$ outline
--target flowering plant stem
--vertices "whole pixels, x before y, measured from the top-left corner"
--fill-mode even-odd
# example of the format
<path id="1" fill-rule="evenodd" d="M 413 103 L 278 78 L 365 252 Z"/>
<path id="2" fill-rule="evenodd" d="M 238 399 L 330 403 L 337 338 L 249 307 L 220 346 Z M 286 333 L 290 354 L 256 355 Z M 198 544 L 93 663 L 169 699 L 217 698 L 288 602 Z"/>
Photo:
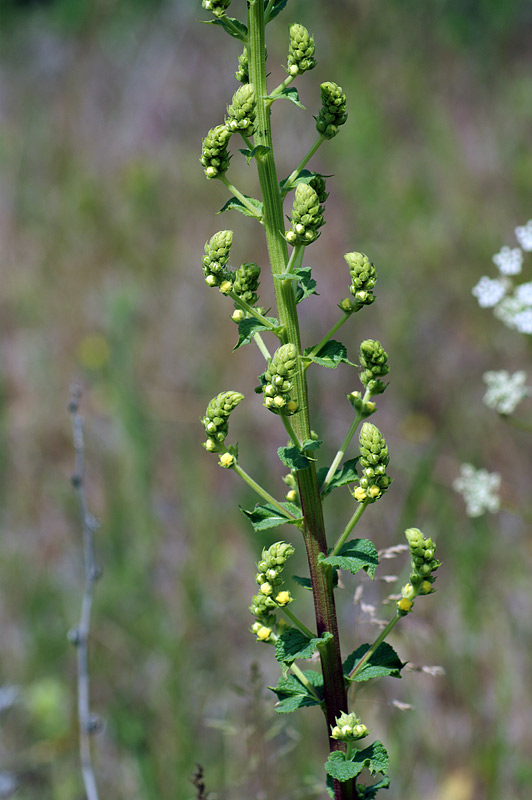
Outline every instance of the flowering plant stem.
<path id="1" fill-rule="evenodd" d="M 304 522 L 303 533 L 312 585 L 318 638 L 327 632 L 333 635 L 319 651 L 323 673 L 327 731 L 329 737 L 337 718 L 347 707 L 347 697 L 343 673 L 333 588 L 332 568 L 319 562 L 319 555 L 327 556 L 327 544 L 321 498 L 314 463 L 310 462 L 309 468 L 297 472 L 298 485 Z M 251 0 L 248 6 L 248 27 L 250 62 L 250 79 L 255 88 L 257 103 L 256 145 L 263 145 L 269 149 L 256 160 L 263 201 L 263 220 L 273 277 L 287 271 L 288 253 L 284 230 L 282 199 L 277 177 L 272 140 L 269 107 L 265 99 L 268 95 L 266 77 L 264 0 Z M 291 281 L 274 280 L 279 320 L 285 331 L 285 342 L 295 345 L 298 353 L 302 354 L 301 341 L 294 289 Z M 294 396 L 299 410 L 293 417 L 293 426 L 297 439 L 304 441 L 311 437 L 306 381 L 302 363 L 299 359 L 294 379 L 295 389 Z M 334 781 L 335 800 L 355 800 L 357 794 L 353 781 L 343 782 Z M 342 744 L 336 740 L 329 738 L 331 751 L 342 748 Z"/>

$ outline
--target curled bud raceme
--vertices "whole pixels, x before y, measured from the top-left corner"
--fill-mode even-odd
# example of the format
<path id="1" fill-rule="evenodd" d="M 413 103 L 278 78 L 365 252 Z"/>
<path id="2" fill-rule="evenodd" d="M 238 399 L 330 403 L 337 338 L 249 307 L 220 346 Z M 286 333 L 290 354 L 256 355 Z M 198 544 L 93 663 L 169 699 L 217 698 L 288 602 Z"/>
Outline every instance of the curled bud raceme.
<path id="1" fill-rule="evenodd" d="M 385 376 L 389 371 L 389 367 L 387 363 L 387 355 L 379 341 L 369 339 L 362 342 L 360 346 L 359 358 L 361 366 L 365 368 L 359 377 L 362 383 L 373 395 L 381 393 L 385 390 L 386 386 L 379 378 Z"/>
<path id="2" fill-rule="evenodd" d="M 235 272 L 233 278 L 233 291 L 240 299 L 253 306 L 257 302 L 258 298 L 257 291 L 259 286 L 260 268 L 256 263 L 243 263 Z"/>
<path id="3" fill-rule="evenodd" d="M 349 309 L 342 309 L 353 312 L 357 311 L 365 305 L 369 305 L 373 303 L 375 299 L 373 292 L 377 278 L 374 266 L 365 254 L 357 252 L 345 254 L 344 258 L 349 268 L 351 280 L 350 292 L 354 299 L 350 305 Z"/>
<path id="4" fill-rule="evenodd" d="M 245 46 L 243 52 L 239 55 L 238 60 L 238 67 L 235 73 L 235 77 L 240 83 L 245 84 L 249 83 L 249 56 L 248 51 Z"/>
<path id="5" fill-rule="evenodd" d="M 389 487 L 391 480 L 386 474 L 386 468 L 389 462 L 388 449 L 384 438 L 378 428 L 369 422 L 364 422 L 361 428 L 359 437 L 360 447 L 360 454 L 359 463 L 362 468 L 362 475 L 358 485 L 353 491 L 354 498 L 359 502 L 372 503 L 379 499 Z"/>
<path id="6" fill-rule="evenodd" d="M 231 290 L 232 282 L 232 274 L 227 268 L 228 261 L 233 238 L 233 232 L 229 230 L 224 230 L 216 233 L 211 238 L 205 245 L 205 254 L 202 259 L 202 264 L 206 285 L 222 288 L 222 284 L 230 282 L 229 292 Z"/>
<path id="7" fill-rule="evenodd" d="M 314 58 L 315 47 L 313 38 L 302 24 L 295 23 L 290 26 L 289 33 L 290 37 L 287 64 L 289 74 L 294 76 L 310 70 L 316 66 L 316 62 Z"/>
<path id="8" fill-rule="evenodd" d="M 275 352 L 264 375 L 265 382 L 262 387 L 265 407 L 277 414 L 293 415 L 299 408 L 292 396 L 293 388 L 293 383 L 292 379 L 296 371 L 298 356 L 297 349 L 294 344 L 290 343 L 281 346 Z"/>
<path id="9" fill-rule="evenodd" d="M 205 416 L 201 420 L 208 438 L 203 446 L 210 452 L 222 452 L 224 448 L 223 444 L 228 432 L 228 425 L 229 417 L 234 408 L 244 399 L 243 395 L 234 391 L 226 391 L 219 394 L 211 400 L 206 410 Z M 228 459 L 222 464 L 222 457 L 220 460 L 221 466 L 229 467 L 234 465 L 234 457 L 230 456 L 233 460 L 229 463 Z M 229 453 L 224 453 L 225 456 L 229 456 Z"/>
<path id="10" fill-rule="evenodd" d="M 232 0 L 202 0 L 202 6 L 203 8 L 212 12 L 214 16 L 220 17 L 224 16 L 225 12 L 229 6 Z"/>
<path id="11" fill-rule="evenodd" d="M 369 733 L 367 727 L 363 724 L 358 716 L 353 712 L 349 714 L 343 712 L 340 716 L 336 718 L 334 726 L 331 726 L 331 738 L 341 741 L 352 742 L 366 737 Z"/>
<path id="12" fill-rule="evenodd" d="M 316 119 L 316 126 L 318 133 L 325 138 L 330 139 L 337 135 L 340 126 L 345 123 L 347 119 L 346 104 L 346 97 L 341 87 L 332 82 L 326 82 L 320 85 L 322 106 Z"/>
<path id="13" fill-rule="evenodd" d="M 255 578 L 259 588 L 259 593 L 253 596 L 249 610 L 255 616 L 256 621 L 252 628 L 258 639 L 262 641 L 269 641 L 272 627 L 276 621 L 273 612 L 277 609 L 288 605 L 293 599 L 289 591 L 281 589 L 283 582 L 281 575 L 286 561 L 295 551 L 292 545 L 283 541 L 272 544 L 269 548 L 263 550 L 261 558 L 257 564 L 258 571 Z M 262 627 L 268 628 L 270 632 L 266 638 L 259 636 L 259 632 Z"/>
<path id="14" fill-rule="evenodd" d="M 231 105 L 227 106 L 227 116 L 225 122 L 226 127 L 231 133 L 238 132 L 247 137 L 252 136 L 254 132 L 256 112 L 255 90 L 253 84 L 245 83 L 237 90 L 233 96 Z"/>
<path id="15" fill-rule="evenodd" d="M 315 241 L 319 236 L 319 228 L 326 223 L 322 214 L 323 208 L 320 204 L 319 195 L 310 184 L 299 183 L 296 187 L 290 228 L 286 235 L 287 242 L 292 245 L 307 245 Z"/>
<path id="16" fill-rule="evenodd" d="M 404 532 L 409 545 L 412 562 L 412 571 L 410 577 L 410 584 L 406 584 L 412 586 L 416 596 L 419 594 L 429 594 L 433 592 L 432 584 L 435 580 L 434 572 L 438 569 L 440 563 L 435 557 L 435 552 L 436 546 L 431 538 L 425 538 L 422 532 L 416 528 L 411 528 Z M 405 592 L 403 588 L 403 596 L 405 596 Z"/>
<path id="17" fill-rule="evenodd" d="M 205 175 L 209 179 L 217 178 L 223 176 L 227 171 L 230 161 L 230 155 L 227 149 L 229 140 L 233 133 L 224 125 L 218 125 L 210 130 L 202 143 L 202 148 L 200 161 L 204 168 Z"/>

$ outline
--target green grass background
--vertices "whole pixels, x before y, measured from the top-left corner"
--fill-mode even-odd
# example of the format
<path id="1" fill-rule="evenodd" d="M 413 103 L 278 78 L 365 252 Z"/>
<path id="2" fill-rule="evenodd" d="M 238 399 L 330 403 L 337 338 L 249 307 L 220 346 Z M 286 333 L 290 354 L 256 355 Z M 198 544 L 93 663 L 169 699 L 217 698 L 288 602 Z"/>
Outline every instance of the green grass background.
<path id="1" fill-rule="evenodd" d="M 1 683 L 19 686 L 19 701 L 0 717 L 0 768 L 18 775 L 20 800 L 71 800 L 83 797 L 78 766 L 75 708 L 75 655 L 65 636 L 78 619 L 82 576 L 79 523 L 70 480 L 73 458 L 66 404 L 73 379 L 84 387 L 90 508 L 102 521 L 96 544 L 104 572 L 94 607 L 91 665 L 93 707 L 106 722 L 93 747 L 101 795 L 119 800 L 193 800 L 192 772 L 201 761 L 212 800 L 302 800 L 323 796 L 324 728 L 319 712 L 311 708 L 285 719 L 274 712 L 274 696 L 264 688 L 278 677 L 273 654 L 250 635 L 249 599 L 254 590 L 254 563 L 262 548 L 289 531 L 258 537 L 237 510 L 255 503 L 252 494 L 202 449 L 199 419 L 212 395 L 231 387 L 247 394 L 230 425 L 245 467 L 279 497 L 283 491 L 276 451 L 285 436 L 253 391 L 262 358 L 250 347 L 231 353 L 236 338 L 228 301 L 205 287 L 201 270 L 202 243 L 220 227 L 235 228 L 234 261 L 266 260 L 261 234 L 250 219 L 213 216 L 228 198 L 222 186 L 205 181 L 198 159 L 201 137 L 221 119 L 233 91 L 238 45 L 218 29 L 197 24 L 206 15 L 193 0 L 60 0 L 22 4 L 9 1 L 1 6 L 0 163 L 0 567 Z M 510 513 L 471 521 L 450 486 L 464 459 L 502 473 L 504 498 L 524 509 L 530 502 L 530 442 L 482 405 L 484 370 L 528 368 L 530 342 L 479 309 L 470 291 L 481 275 L 494 273 L 491 257 L 503 244 L 514 245 L 513 228 L 532 217 L 532 10 L 523 1 L 294 0 L 270 27 L 269 58 L 272 85 L 282 78 L 287 22 L 302 21 L 316 36 L 318 67 L 298 83 L 307 112 L 279 102 L 273 110 L 279 172 L 287 175 L 313 140 L 321 80 L 337 80 L 348 94 L 350 120 L 337 138 L 319 151 L 312 165 L 331 178 L 325 230 L 307 254 L 321 293 L 301 307 L 304 344 L 314 344 L 337 317 L 336 304 L 347 294 L 348 274 L 341 254 L 354 249 L 368 253 L 379 271 L 378 302 L 341 331 L 353 358 L 362 338 L 380 338 L 390 355 L 390 385 L 374 418 L 389 442 L 394 486 L 365 516 L 358 530 L 384 548 L 400 541 L 403 528 L 416 524 L 437 540 L 442 566 L 435 595 L 420 601 L 391 639 L 411 666 L 442 665 L 443 677 L 408 669 L 401 681 L 384 681 L 359 691 L 356 708 L 391 752 L 391 800 L 526 800 L 532 791 L 531 528 Z M 358 387 L 355 372 L 311 370 L 313 425 L 326 443 L 320 452 L 327 463 L 352 419 L 345 393 Z M 357 583 L 346 576 L 338 601 L 345 654 L 376 634 L 353 597 Z M 398 585 L 367 581 L 362 599 L 384 618 L 392 612 L 383 602 Z M 346 490 L 326 510 L 331 537 L 343 527 L 353 504 Z M 253 172 L 235 157 L 230 175 L 249 194 L 256 192 Z M 313 619 L 308 596 L 300 591 L 295 609 L 307 622 Z M 406 574 L 403 558 L 383 563 L 379 574 Z M 265 269 L 261 294 L 264 306 L 272 302 L 272 293 Z M 292 572 L 305 570 L 301 545 Z M 415 707 L 401 712 L 391 704 L 396 699 Z M 244 2 L 233 0 L 234 14 L 242 17 Z"/>

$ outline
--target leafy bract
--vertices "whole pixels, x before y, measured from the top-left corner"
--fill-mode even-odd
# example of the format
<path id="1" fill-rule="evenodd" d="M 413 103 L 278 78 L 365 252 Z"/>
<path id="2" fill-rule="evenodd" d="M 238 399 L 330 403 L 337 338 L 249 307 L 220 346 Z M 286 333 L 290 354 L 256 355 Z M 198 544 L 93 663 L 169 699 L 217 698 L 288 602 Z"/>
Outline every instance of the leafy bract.
<path id="1" fill-rule="evenodd" d="M 337 469 L 333 477 L 327 487 L 322 493 L 324 497 L 334 489 L 352 483 L 356 482 L 358 478 L 356 470 L 356 465 L 358 461 L 358 457 L 345 462 L 341 467 Z M 328 467 L 319 468 L 317 475 L 318 483 L 321 489 L 328 471 Z"/>
<path id="2" fill-rule="evenodd" d="M 297 659 L 309 659 L 320 645 L 333 638 L 331 633 L 325 632 L 321 638 L 310 638 L 296 628 L 292 627 L 280 635 L 275 645 L 275 656 L 278 661 L 282 663 L 291 664 Z"/>
<path id="3" fill-rule="evenodd" d="M 232 350 L 235 350 L 246 344 L 250 343 L 254 335 L 259 332 L 265 330 L 271 330 L 270 327 L 255 317 L 251 317 L 243 320 L 238 323 L 239 340 Z M 268 322 L 278 326 L 278 320 L 272 317 L 267 317 Z"/>
<path id="4" fill-rule="evenodd" d="M 290 179 L 290 176 L 281 180 L 280 183 L 280 188 L 282 193 L 286 193 L 296 187 L 298 183 L 310 183 L 313 178 L 317 176 L 324 178 L 332 177 L 329 175 L 325 175 L 305 169 L 302 169 L 295 178 Z"/>
<path id="5" fill-rule="evenodd" d="M 319 295 L 316 291 L 316 281 L 312 278 L 311 267 L 304 267 L 292 271 L 279 274 L 275 276 L 277 279 L 284 280 L 290 280 L 298 282 L 296 289 L 296 303 L 300 303 L 304 299 L 313 294 Z"/>
<path id="6" fill-rule="evenodd" d="M 239 152 L 243 154 L 247 158 L 248 166 L 252 158 L 257 157 L 259 160 L 270 151 L 270 147 L 266 145 L 261 144 L 257 145 L 251 149 L 247 148 L 239 148 Z"/>
<path id="7" fill-rule="evenodd" d="M 216 214 L 220 214 L 228 210 L 233 209 L 239 211 L 245 216 L 254 218 L 261 217 L 263 213 L 263 205 L 261 201 L 255 198 L 245 195 L 244 195 L 249 203 L 257 210 L 257 215 L 253 214 L 240 199 L 232 196 Z"/>
<path id="8" fill-rule="evenodd" d="M 379 790 L 389 788 L 390 783 L 390 779 L 386 776 L 376 783 L 370 786 L 365 786 L 361 784 L 356 784 L 357 795 L 360 800 L 374 800 Z M 335 795 L 334 790 L 334 783 L 331 776 L 327 774 L 326 786 L 329 796 L 334 799 Z"/>
<path id="9" fill-rule="evenodd" d="M 335 340 L 329 340 L 318 352 L 313 353 L 315 346 L 306 349 L 303 358 L 323 366 L 330 368 L 336 368 L 341 362 L 353 366 L 357 366 L 347 358 L 347 349 L 343 344 Z"/>
<path id="10" fill-rule="evenodd" d="M 300 708 L 320 705 L 322 701 L 323 691 L 323 678 L 321 674 L 312 670 L 302 672 L 304 676 L 321 699 L 319 701 L 314 693 L 301 682 L 296 676 L 291 674 L 281 678 L 276 687 L 269 687 L 276 695 L 279 702 L 275 709 L 279 713 L 290 713 Z"/>
<path id="11" fill-rule="evenodd" d="M 266 24 L 276 17 L 285 7 L 287 4 L 288 0 L 275 0 L 269 12 L 267 19 L 265 20 Z"/>
<path id="12" fill-rule="evenodd" d="M 373 578 L 378 562 L 378 554 L 376 548 L 370 540 L 366 539 L 356 539 L 347 542 L 341 547 L 337 555 L 331 556 L 318 555 L 320 563 L 327 564 L 350 572 L 354 575 L 362 569 Z"/>
<path id="13" fill-rule="evenodd" d="M 248 30 L 246 25 L 239 20 L 235 18 L 225 16 L 225 17 L 208 20 L 201 20 L 205 24 L 209 24 L 218 25 L 224 28 L 225 31 L 231 36 L 240 40 L 246 44 Z"/>
<path id="14" fill-rule="evenodd" d="M 262 531 L 285 524 L 295 524 L 301 521 L 301 511 L 293 504 L 287 502 L 280 504 L 287 511 L 286 515 L 282 514 L 279 509 L 270 504 L 258 504 L 250 511 L 241 508 L 242 512 L 250 521 L 255 531 Z"/>
<path id="15" fill-rule="evenodd" d="M 368 747 L 363 750 L 353 752 L 348 760 L 345 752 L 339 751 L 335 751 L 331 753 L 325 765 L 325 769 L 328 775 L 341 782 L 345 782 L 354 778 L 366 767 L 372 775 L 378 773 L 385 774 L 388 769 L 389 761 L 387 752 L 381 742 L 377 740 Z"/>
<path id="16" fill-rule="evenodd" d="M 294 446 L 282 447 L 278 448 L 278 456 L 282 463 L 290 469 L 299 470 L 306 469 L 314 459 L 306 455 L 304 451 L 315 450 L 321 446 L 323 440 L 306 440 L 302 445 L 301 450 Z"/>
<path id="17" fill-rule="evenodd" d="M 302 109 L 306 110 L 300 101 L 298 92 L 297 88 L 293 87 L 287 87 L 277 93 L 269 96 L 265 99 L 275 100 L 280 99 L 288 99 L 297 106 Z"/>
<path id="18" fill-rule="evenodd" d="M 307 577 L 303 577 L 295 575 L 292 575 L 292 579 L 296 582 L 295 583 L 308 590 L 312 591 L 312 583 L 311 579 Z M 338 585 L 338 570 L 333 567 L 332 572 L 333 587 L 336 588 Z"/>
<path id="19" fill-rule="evenodd" d="M 343 669 L 344 675 L 348 680 L 360 682 L 372 679 L 390 676 L 392 677 L 401 678 L 400 670 L 405 666 L 397 654 L 393 647 L 387 643 L 383 641 L 355 676 L 350 677 L 350 674 L 371 646 L 368 644 L 364 644 L 359 647 L 344 660 Z"/>

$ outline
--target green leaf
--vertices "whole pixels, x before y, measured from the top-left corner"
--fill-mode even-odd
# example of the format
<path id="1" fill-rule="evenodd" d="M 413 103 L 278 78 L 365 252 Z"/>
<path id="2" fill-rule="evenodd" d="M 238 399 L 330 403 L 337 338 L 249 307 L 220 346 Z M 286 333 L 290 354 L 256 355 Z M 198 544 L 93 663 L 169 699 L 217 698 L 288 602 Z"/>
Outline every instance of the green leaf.
<path id="1" fill-rule="evenodd" d="M 248 30 L 246 25 L 241 22 L 238 19 L 225 16 L 227 17 L 218 18 L 210 20 L 201 20 L 205 24 L 211 24 L 221 26 L 229 35 L 242 41 L 242 42 L 246 43 Z"/>
<path id="2" fill-rule="evenodd" d="M 323 178 L 330 178 L 332 175 L 325 175 L 305 169 L 302 169 L 295 178 L 290 181 L 290 176 L 281 180 L 280 183 L 280 189 L 282 193 L 290 191 L 296 187 L 298 183 L 309 183 L 315 176 L 319 176 Z M 289 187 L 287 190 L 287 184 Z"/>
<path id="3" fill-rule="evenodd" d="M 303 470 L 310 466 L 310 461 L 296 446 L 290 446 L 288 447 L 279 447 L 277 451 L 278 457 L 285 466 L 291 469 L 298 470 Z"/>
<path id="4" fill-rule="evenodd" d="M 252 511 L 248 511 L 240 507 L 245 516 L 249 519 L 255 531 L 262 531 L 285 524 L 294 524 L 302 520 L 300 508 L 290 503 L 283 503 L 282 506 L 288 513 L 293 514 L 293 517 L 285 516 L 276 508 L 270 504 L 257 504 Z"/>
<path id="5" fill-rule="evenodd" d="M 248 217 L 256 218 L 244 204 L 241 200 L 233 196 L 232 196 L 216 214 L 220 214 L 228 210 L 232 209 L 240 211 L 244 215 Z M 262 202 L 255 198 L 244 195 L 250 204 L 257 209 L 258 214 L 262 217 L 263 210 L 263 206 Z"/>
<path id="6" fill-rule="evenodd" d="M 347 680 L 362 682 L 367 680 L 389 676 L 398 678 L 402 678 L 400 672 L 405 665 L 400 659 L 393 647 L 386 642 L 382 642 L 357 674 L 351 679 L 349 675 L 371 646 L 370 644 L 363 644 L 347 657 L 343 665 L 343 671 Z"/>
<path id="7" fill-rule="evenodd" d="M 274 2 L 267 19 L 265 20 L 266 24 L 276 17 L 285 7 L 287 4 L 288 0 L 274 0 Z"/>
<path id="8" fill-rule="evenodd" d="M 379 790 L 389 788 L 390 784 L 390 779 L 386 776 L 377 783 L 370 786 L 366 786 L 357 784 L 356 788 L 359 800 L 374 800 Z"/>
<path id="9" fill-rule="evenodd" d="M 295 270 L 299 278 L 299 283 L 296 290 L 296 303 L 299 304 L 300 302 L 313 294 L 318 294 L 316 291 L 316 282 L 312 277 L 310 267 L 305 267 Z"/>
<path id="10" fill-rule="evenodd" d="M 316 354 L 310 355 L 315 346 L 305 349 L 305 358 L 318 364 L 330 368 L 335 368 L 341 363 L 345 363 L 352 366 L 357 366 L 347 359 L 347 351 L 346 346 L 335 340 L 329 340 Z"/>
<path id="11" fill-rule="evenodd" d="M 337 469 L 334 475 L 326 489 L 322 494 L 322 496 L 326 496 L 328 494 L 334 489 L 357 481 L 358 479 L 356 467 L 359 457 L 356 457 L 345 462 L 341 467 Z M 318 484 L 321 487 L 328 472 L 329 467 L 324 467 L 319 469 L 317 474 Z"/>
<path id="12" fill-rule="evenodd" d="M 290 664 L 299 659 L 310 659 L 320 643 L 322 644 L 333 638 L 331 633 L 325 632 L 321 638 L 310 638 L 295 627 L 291 627 L 282 634 L 278 639 L 275 646 L 275 657 L 280 662 Z"/>
<path id="13" fill-rule="evenodd" d="M 239 338 L 237 344 L 234 346 L 233 351 L 251 342 L 252 338 L 257 332 L 270 329 L 266 324 L 254 317 L 250 317 L 245 319 L 238 323 Z M 276 326 L 279 322 L 274 318 L 268 316 L 266 319 Z"/>
<path id="14" fill-rule="evenodd" d="M 350 572 L 354 575 L 362 569 L 366 571 L 373 578 L 378 562 L 378 556 L 376 548 L 370 540 L 366 539 L 356 539 L 347 542 L 343 545 L 337 555 L 325 557 L 322 553 L 318 557 L 320 563 L 327 564 Z"/>
<path id="15" fill-rule="evenodd" d="M 277 713 L 290 713 L 300 708 L 320 705 L 320 703 L 311 691 L 294 675 L 288 675 L 280 679 L 276 687 L 269 687 L 277 696 L 279 703 L 276 708 Z M 317 692 L 321 699 L 323 695 L 323 678 L 321 674 L 312 670 L 302 672 L 304 675 Z"/>
<path id="16" fill-rule="evenodd" d="M 306 110 L 305 106 L 300 102 L 299 96 L 297 88 L 293 87 L 286 87 L 281 91 L 273 95 L 269 95 L 266 99 L 276 100 L 279 99 L 288 99 L 297 106 L 302 109 Z"/>
<path id="17" fill-rule="evenodd" d="M 376 741 L 371 745 L 363 750 L 357 751 L 351 754 L 351 759 L 347 760 L 345 752 L 339 751 L 335 751 L 331 753 L 325 765 L 325 769 L 328 775 L 341 782 L 345 782 L 354 778 L 366 767 L 373 776 L 377 772 L 386 774 L 389 764 L 388 754 L 380 741 Z"/>
<path id="18" fill-rule="evenodd" d="M 264 155 L 270 151 L 270 147 L 261 144 L 256 146 L 252 149 L 244 148 L 243 149 L 239 148 L 239 152 L 245 156 L 248 163 L 248 166 L 252 158 L 256 157 L 260 160 Z"/>
<path id="19" fill-rule="evenodd" d="M 323 444 L 323 440 L 315 439 L 308 439 L 303 441 L 301 451 L 312 451 L 317 449 Z"/>
<path id="20" fill-rule="evenodd" d="M 312 582 L 310 578 L 293 575 L 292 578 L 295 583 L 308 590 L 312 591 Z"/>

